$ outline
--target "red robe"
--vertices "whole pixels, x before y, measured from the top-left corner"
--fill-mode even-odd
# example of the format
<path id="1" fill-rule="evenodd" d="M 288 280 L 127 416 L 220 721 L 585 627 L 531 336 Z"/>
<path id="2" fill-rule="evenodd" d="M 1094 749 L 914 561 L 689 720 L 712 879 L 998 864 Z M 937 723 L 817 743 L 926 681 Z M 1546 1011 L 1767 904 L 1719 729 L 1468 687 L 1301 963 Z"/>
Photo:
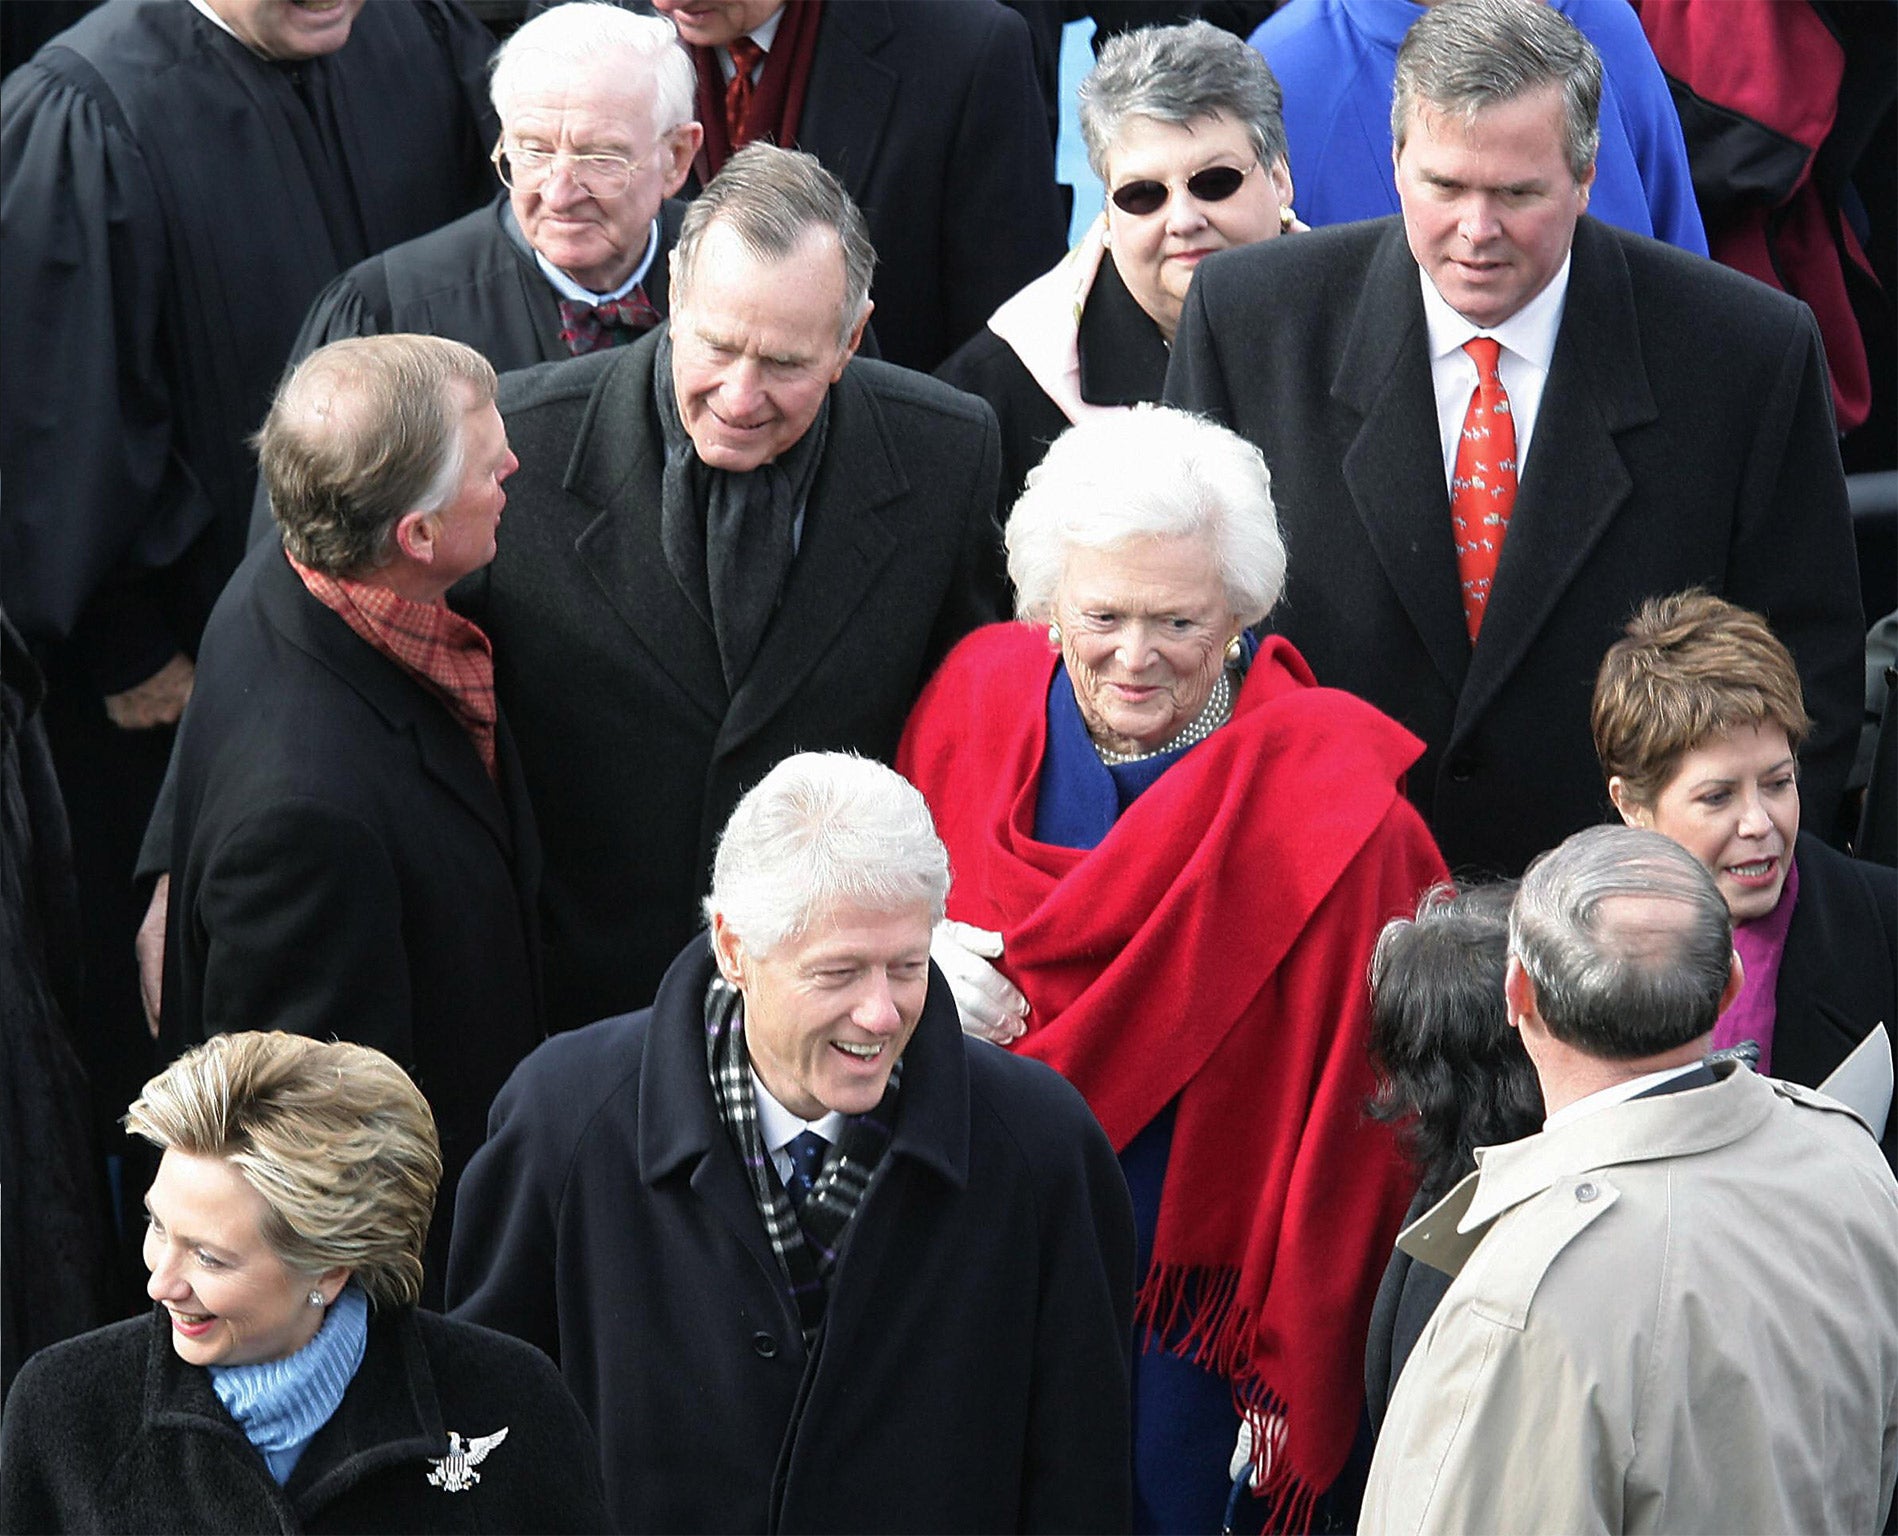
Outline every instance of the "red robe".
<path id="1" fill-rule="evenodd" d="M 1400 782 L 1422 746 L 1393 721 L 1351 695 L 1316 687 L 1301 657 L 1283 639 L 1269 639 L 1248 673 L 1229 722 L 1187 753 L 1127 809 L 1097 848 L 1080 851 L 1036 841 L 1033 831 L 1055 657 L 1037 631 L 1007 623 L 975 631 L 950 654 L 912 712 L 896 765 L 927 797 L 952 861 L 950 916 L 1004 933 L 1003 968 L 1031 1002 L 1030 1029 L 1015 1049 L 1051 1063 L 1081 1090 L 1118 1150 L 1177 1098 L 1178 1106 L 1151 1268 L 1141 1284 L 1140 1315 L 1176 1348 L 1224 1374 L 1254 1427 L 1283 1422 L 1263 1492 L 1291 1519 L 1342 1470 L 1359 1420 L 1365 1333 L 1373 1296 L 1415 1181 L 1386 1130 L 1368 1121 L 1368 961 L 1378 932 L 1447 872 Z"/>

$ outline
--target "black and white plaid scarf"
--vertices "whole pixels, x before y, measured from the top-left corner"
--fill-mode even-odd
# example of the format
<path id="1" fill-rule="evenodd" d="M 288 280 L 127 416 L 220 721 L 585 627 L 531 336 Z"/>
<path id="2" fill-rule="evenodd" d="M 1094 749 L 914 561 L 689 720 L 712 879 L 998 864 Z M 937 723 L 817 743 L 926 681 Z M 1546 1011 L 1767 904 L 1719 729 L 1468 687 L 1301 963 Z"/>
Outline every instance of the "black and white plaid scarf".
<path id="1" fill-rule="evenodd" d="M 872 1112 L 847 1118 L 799 1215 L 773 1168 L 758 1121 L 744 1027 L 743 996 L 720 976 L 712 977 L 704 1001 L 708 1070 L 719 1112 L 741 1158 L 771 1246 L 778 1259 L 799 1316 L 806 1347 L 813 1342 L 824 1315 L 826 1287 L 847 1230 L 888 1147 L 893 1129 L 902 1065 L 900 1060 L 894 1065 L 882 1099 Z"/>

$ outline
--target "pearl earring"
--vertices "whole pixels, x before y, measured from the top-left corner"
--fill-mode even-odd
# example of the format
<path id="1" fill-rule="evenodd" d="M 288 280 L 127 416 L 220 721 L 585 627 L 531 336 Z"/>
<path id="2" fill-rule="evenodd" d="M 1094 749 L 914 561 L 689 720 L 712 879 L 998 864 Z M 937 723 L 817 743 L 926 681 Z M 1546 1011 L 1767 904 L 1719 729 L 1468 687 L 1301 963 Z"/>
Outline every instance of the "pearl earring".
<path id="1" fill-rule="evenodd" d="M 1062 633 L 1058 623 L 1051 621 L 1046 632 L 1049 644 L 1056 649 L 1060 648 L 1062 640 Z"/>
<path id="2" fill-rule="evenodd" d="M 1229 641 L 1225 649 L 1225 659 L 1228 665 L 1237 666 L 1242 659 L 1244 652 L 1240 636 L 1235 634 Z"/>

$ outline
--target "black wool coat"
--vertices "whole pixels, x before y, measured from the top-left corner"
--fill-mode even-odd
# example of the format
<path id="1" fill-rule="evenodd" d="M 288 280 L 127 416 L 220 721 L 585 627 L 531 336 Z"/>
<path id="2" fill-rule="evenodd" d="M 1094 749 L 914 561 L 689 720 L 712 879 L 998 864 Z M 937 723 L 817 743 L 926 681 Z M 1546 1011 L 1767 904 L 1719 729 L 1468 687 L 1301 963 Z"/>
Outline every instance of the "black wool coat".
<path id="1" fill-rule="evenodd" d="M 807 1353 L 790 1295 L 708 1080 L 701 1004 L 714 968 L 706 942 L 696 939 L 669 973 L 653 1009 L 552 1038 L 522 1065 L 497 1102 L 489 1140 L 465 1178 L 448 1281 L 454 1315 L 511 1331 L 553 1354 L 600 1437 L 611 1511 L 623 1531 L 1125 1531 L 1130 1501 L 1128 1380 L 1134 1240 L 1129 1197 L 1113 1151 L 1078 1094 L 1047 1067 L 963 1037 L 946 983 L 933 972 L 925 1012 L 908 1046 L 892 1144 L 845 1239 L 821 1332 Z"/>
<path id="2" fill-rule="evenodd" d="M 258 545 L 246 559 L 212 615 L 176 751 L 177 796 L 161 1039 L 167 1057 L 220 1031 L 276 1028 L 383 1049 L 414 1076 L 434 1109 L 444 1153 L 444 1185 L 430 1242 L 428 1299 L 437 1300 L 455 1180 L 481 1140 L 489 1103 L 510 1070 L 541 1039 L 535 899 L 539 862 L 537 837 L 505 721 L 497 734 L 500 786 L 490 779 L 470 738 L 433 693 L 362 639 L 306 590 L 278 546 Z"/>
<path id="3" fill-rule="evenodd" d="M 1418 270 L 1397 217 L 1266 241 L 1208 259 L 1189 290 L 1170 365 L 1166 400 L 1211 415 L 1260 446 L 1271 470 L 1289 558 L 1286 592 L 1270 622 L 1299 648 L 1322 683 L 1360 694 L 1426 742 L 1406 785 L 1453 869 L 1518 874 L 1533 856 L 1610 814 L 1589 732 L 1589 703 L 1601 657 L 1643 599 L 1698 585 L 1764 614 L 1793 653 L 1816 726 L 1802 756 L 1804 821 L 1830 827 L 1857 739 L 1865 639 L 1853 537 L 1818 330 L 1804 305 L 1728 269 L 1583 216 L 1576 227 L 1564 314 L 1487 616 L 1475 647 L 1463 621 Z"/>
<path id="4" fill-rule="evenodd" d="M 546 854 L 542 898 L 550 1027 L 566 1028 L 649 1004 L 670 961 L 698 928 L 716 839 L 741 795 L 783 757 L 800 750 L 849 750 L 889 762 L 914 699 L 940 659 L 960 636 L 1006 611 L 995 503 L 1000 450 L 992 414 L 985 405 L 924 376 L 876 362 L 853 360 L 830 393 L 828 439 L 806 505 L 802 541 L 757 658 L 735 692 L 728 692 L 703 594 L 690 595 L 662 554 L 660 485 L 664 456 L 653 393 L 656 332 L 627 347 L 506 377 L 499 404 L 521 467 L 511 480 L 496 562 L 458 587 L 451 599 L 492 637 L 500 702 L 514 726 Z"/>
<path id="5" fill-rule="evenodd" d="M 208 1371 L 178 1359 L 163 1306 L 147 1318 L 130 1319 L 48 1348 L 28 1362 L 8 1400 L 0 1435 L 0 1529 L 9 1532 L 595 1532 L 609 1530 L 591 1432 L 553 1367 L 540 1353 L 507 1336 L 410 1308 L 372 1317 L 365 1356 L 335 1413 L 308 1444 L 286 1485 L 278 1485 L 264 1460 L 216 1397 Z M 508 1435 L 478 1463 L 479 1481 L 456 1491 L 428 1482 L 454 1431 L 466 1443 L 504 1428 Z"/>

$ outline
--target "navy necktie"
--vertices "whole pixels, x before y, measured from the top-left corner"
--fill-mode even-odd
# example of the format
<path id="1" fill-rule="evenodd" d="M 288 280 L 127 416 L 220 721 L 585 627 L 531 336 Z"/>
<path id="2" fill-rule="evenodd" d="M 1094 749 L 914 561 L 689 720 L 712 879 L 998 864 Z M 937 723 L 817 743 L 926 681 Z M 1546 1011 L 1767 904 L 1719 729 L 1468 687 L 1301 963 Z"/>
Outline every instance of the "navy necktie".
<path id="1" fill-rule="evenodd" d="M 800 1213 L 822 1169 L 831 1145 L 822 1135 L 806 1130 L 791 1140 L 784 1149 L 792 1163 L 792 1170 L 785 1187 L 795 1209 Z"/>

